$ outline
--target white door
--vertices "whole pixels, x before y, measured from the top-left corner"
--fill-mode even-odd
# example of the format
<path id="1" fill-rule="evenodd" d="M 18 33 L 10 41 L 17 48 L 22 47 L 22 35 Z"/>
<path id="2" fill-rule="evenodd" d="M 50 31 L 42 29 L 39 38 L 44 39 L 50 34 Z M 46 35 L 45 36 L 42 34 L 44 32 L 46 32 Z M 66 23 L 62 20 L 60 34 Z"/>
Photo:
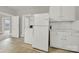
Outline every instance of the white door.
<path id="1" fill-rule="evenodd" d="M 12 16 L 11 19 L 11 36 L 14 37 L 19 38 L 19 16 Z"/>
<path id="2" fill-rule="evenodd" d="M 49 27 L 47 26 L 34 26 L 34 38 L 33 42 L 32 47 L 35 48 L 45 51 L 48 51 L 48 42 L 49 30 L 48 31 Z"/>
<path id="3" fill-rule="evenodd" d="M 25 22 L 24 27 L 25 25 L 25 30 L 24 34 L 25 32 L 24 37 L 24 42 L 27 43 L 32 44 L 33 36 L 33 28 L 30 27 L 30 18 L 29 17 L 25 17 L 25 21 L 23 22 Z"/>

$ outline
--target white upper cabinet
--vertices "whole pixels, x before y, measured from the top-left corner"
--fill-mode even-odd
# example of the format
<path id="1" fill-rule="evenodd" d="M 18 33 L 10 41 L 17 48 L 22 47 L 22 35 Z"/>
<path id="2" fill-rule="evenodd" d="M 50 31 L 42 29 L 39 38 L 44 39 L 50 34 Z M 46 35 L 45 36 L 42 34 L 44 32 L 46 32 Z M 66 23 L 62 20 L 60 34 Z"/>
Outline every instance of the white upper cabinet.
<path id="1" fill-rule="evenodd" d="M 54 6 L 52 7 L 50 7 L 49 12 L 49 17 L 53 20 L 58 20 L 59 21 L 61 13 L 60 9 L 61 11 L 61 7 L 57 6 L 56 7 Z"/>
<path id="2" fill-rule="evenodd" d="M 62 7 L 62 20 L 67 20 L 68 21 L 75 20 L 75 7 L 71 6 L 66 6 Z"/>
<path id="3" fill-rule="evenodd" d="M 73 6 L 54 6 L 50 7 L 49 13 L 50 15 L 50 19 L 53 21 L 74 21 L 75 19 L 75 7 Z"/>

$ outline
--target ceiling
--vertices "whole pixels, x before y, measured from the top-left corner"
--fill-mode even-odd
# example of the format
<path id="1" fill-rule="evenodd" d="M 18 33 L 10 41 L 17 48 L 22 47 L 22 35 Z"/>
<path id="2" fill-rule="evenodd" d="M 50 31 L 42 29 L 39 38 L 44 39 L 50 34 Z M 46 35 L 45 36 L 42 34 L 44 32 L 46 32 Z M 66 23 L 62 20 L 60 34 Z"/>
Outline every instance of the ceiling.
<path id="1" fill-rule="evenodd" d="M 18 15 L 22 14 L 20 15 L 24 14 L 28 14 L 32 13 L 30 14 L 37 13 L 44 13 L 49 12 L 49 6 L 5 6 L 8 8 L 17 12 Z"/>

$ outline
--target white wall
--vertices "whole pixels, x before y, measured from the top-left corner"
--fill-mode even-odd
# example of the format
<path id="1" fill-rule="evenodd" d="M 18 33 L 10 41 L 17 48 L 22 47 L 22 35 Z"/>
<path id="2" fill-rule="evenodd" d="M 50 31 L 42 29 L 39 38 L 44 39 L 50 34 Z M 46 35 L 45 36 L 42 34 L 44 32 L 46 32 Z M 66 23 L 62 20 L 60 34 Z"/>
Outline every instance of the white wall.
<path id="1" fill-rule="evenodd" d="M 2 25 L 5 25 L 1 23 L 3 23 L 2 19 L 4 18 L 1 17 L 5 16 L 9 16 L 16 15 L 16 11 L 15 11 L 11 9 L 7 8 L 7 5 L 6 7 L 4 6 L 0 6 L 0 33 L 1 33 L 5 32 L 2 30 L 4 30 L 4 26 Z"/>

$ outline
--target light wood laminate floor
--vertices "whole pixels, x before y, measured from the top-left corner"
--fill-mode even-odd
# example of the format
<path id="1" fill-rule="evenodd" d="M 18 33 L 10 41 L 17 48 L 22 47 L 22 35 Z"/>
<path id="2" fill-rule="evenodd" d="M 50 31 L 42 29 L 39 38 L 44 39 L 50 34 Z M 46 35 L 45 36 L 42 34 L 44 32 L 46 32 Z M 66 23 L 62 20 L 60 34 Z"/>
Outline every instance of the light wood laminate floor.
<path id="1" fill-rule="evenodd" d="M 4 35 L 5 36 L 1 35 L 0 36 L 0 53 L 47 53 L 43 51 L 41 51 L 37 49 L 32 48 L 32 45 L 24 43 L 24 42 L 23 38 L 17 38 L 19 39 L 15 38 L 10 38 Z M 66 50 L 53 48 L 49 48 L 49 53 L 73 53 L 71 52 Z"/>

